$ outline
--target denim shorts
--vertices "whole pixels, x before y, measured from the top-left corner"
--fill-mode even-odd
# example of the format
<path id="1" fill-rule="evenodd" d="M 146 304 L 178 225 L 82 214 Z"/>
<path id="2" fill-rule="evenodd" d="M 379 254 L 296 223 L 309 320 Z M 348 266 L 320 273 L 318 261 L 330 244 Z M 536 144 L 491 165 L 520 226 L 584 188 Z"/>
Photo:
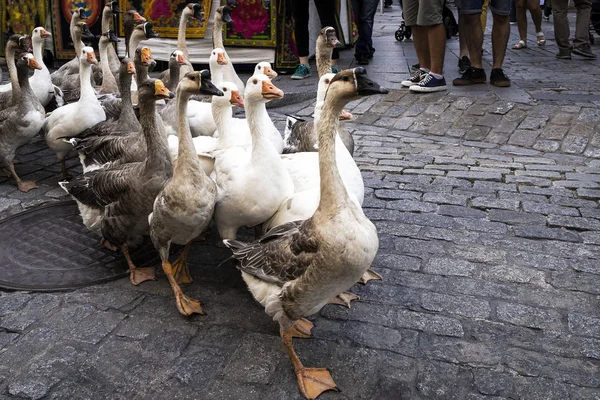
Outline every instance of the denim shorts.
<path id="1" fill-rule="evenodd" d="M 472 14 L 477 14 L 482 12 L 483 0 L 456 0 L 456 3 L 455 3 L 461 14 L 465 15 Z M 490 6 L 492 13 L 501 16 L 509 16 L 511 8 L 511 0 L 490 0 Z"/>
<path id="2" fill-rule="evenodd" d="M 422 26 L 429 26 L 441 24 L 443 23 L 443 18 L 442 16 L 444 0 L 402 0 L 403 8 L 403 12 L 405 24 L 409 26 L 417 25 Z"/>

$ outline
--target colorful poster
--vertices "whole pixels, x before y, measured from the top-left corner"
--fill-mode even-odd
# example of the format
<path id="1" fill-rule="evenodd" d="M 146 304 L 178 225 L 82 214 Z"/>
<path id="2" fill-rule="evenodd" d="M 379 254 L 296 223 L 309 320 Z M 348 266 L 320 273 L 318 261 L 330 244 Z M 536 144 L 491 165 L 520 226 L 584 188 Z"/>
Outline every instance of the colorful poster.
<path id="1" fill-rule="evenodd" d="M 75 57 L 74 47 L 72 39 L 70 35 L 70 24 L 72 13 L 79 8 L 84 8 L 87 18 L 86 22 L 92 33 L 97 36 L 101 36 L 101 15 L 103 7 L 103 1 L 99 0 L 60 0 L 58 1 L 52 1 L 53 31 L 53 35 L 55 50 L 55 57 L 61 59 L 67 59 Z"/>
<path id="2" fill-rule="evenodd" d="M 204 38 L 212 3 L 212 0 L 200 0 L 196 1 L 190 0 L 177 1 L 165 0 L 119 0 L 119 5 L 122 10 L 126 11 L 132 9 L 136 10 L 150 22 L 153 24 L 153 28 L 162 38 L 177 38 L 180 19 L 183 8 L 190 3 L 200 3 L 203 7 L 205 16 L 205 20 L 202 24 L 199 20 L 191 19 L 188 23 L 186 31 L 186 38 Z M 120 35 L 124 36 L 122 24 L 120 24 Z"/>
<path id="3" fill-rule="evenodd" d="M 227 4 L 232 8 L 231 17 L 233 21 L 230 25 L 225 27 L 224 44 L 233 46 L 267 47 L 272 48 L 276 46 L 277 17 L 276 0 L 222 0 L 222 4 Z"/>
<path id="4" fill-rule="evenodd" d="M 4 47 L 5 43 L 10 36 L 14 34 L 21 34 L 30 36 L 33 29 L 38 26 L 44 26 L 47 13 L 47 5 L 45 1 L 25 0 L 0 0 L 1 19 L 0 42 L 0 54 L 4 55 Z"/>

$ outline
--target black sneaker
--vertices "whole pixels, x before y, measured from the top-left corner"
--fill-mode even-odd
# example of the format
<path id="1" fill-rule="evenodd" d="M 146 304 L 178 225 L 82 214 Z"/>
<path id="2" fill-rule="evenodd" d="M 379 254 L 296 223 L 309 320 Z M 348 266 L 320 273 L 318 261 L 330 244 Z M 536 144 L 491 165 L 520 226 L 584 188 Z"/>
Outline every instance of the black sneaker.
<path id="1" fill-rule="evenodd" d="M 405 87 L 409 87 L 416 84 L 420 83 L 428 74 L 429 73 L 422 70 L 418 69 L 412 73 L 410 78 L 401 82 L 401 85 Z"/>
<path id="2" fill-rule="evenodd" d="M 414 70 L 419 70 L 420 68 L 420 64 L 418 63 L 411 65 L 411 69 Z"/>
<path id="3" fill-rule="evenodd" d="M 465 56 L 463 56 L 458 62 L 459 73 L 462 74 L 463 74 L 471 67 L 471 63 L 469 57 Z"/>
<path id="4" fill-rule="evenodd" d="M 357 61 L 358 65 L 367 65 L 369 64 L 369 60 L 367 55 L 362 54 L 358 54 L 354 56 Z"/>
<path id="5" fill-rule="evenodd" d="M 469 67 L 463 74 L 460 78 L 453 79 L 453 86 L 465 86 L 475 84 L 486 83 L 486 76 L 485 72 L 483 68 L 479 68 Z"/>
<path id="6" fill-rule="evenodd" d="M 572 53 L 583 57 L 587 59 L 596 59 L 597 57 L 596 55 L 591 52 L 591 48 L 588 44 L 584 44 L 584 45 L 577 47 L 572 48 Z"/>
<path id="7" fill-rule="evenodd" d="M 440 78 L 435 78 L 430 72 L 419 83 L 414 85 L 410 86 L 410 91 L 426 93 L 442 91 L 447 90 L 447 86 L 444 77 Z"/>
<path id="8" fill-rule="evenodd" d="M 495 86 L 500 87 L 510 87 L 511 83 L 510 79 L 506 76 L 501 68 L 494 68 L 496 69 L 492 69 L 490 76 L 490 83 Z"/>

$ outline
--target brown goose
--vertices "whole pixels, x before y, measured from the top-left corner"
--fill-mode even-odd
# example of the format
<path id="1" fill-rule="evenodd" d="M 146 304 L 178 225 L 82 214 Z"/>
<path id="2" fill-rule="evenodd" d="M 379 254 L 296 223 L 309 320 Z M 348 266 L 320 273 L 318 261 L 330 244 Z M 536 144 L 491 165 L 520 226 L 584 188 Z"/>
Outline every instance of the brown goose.
<path id="1" fill-rule="evenodd" d="M 314 399 L 326 390 L 336 389 L 336 385 L 326 368 L 305 368 L 292 347 L 292 337 L 310 337 L 311 323 L 303 318 L 319 311 L 332 298 L 357 282 L 370 266 L 378 249 L 378 238 L 376 228 L 363 213 L 362 209 L 350 200 L 340 176 L 335 159 L 335 127 L 339 114 L 346 103 L 362 96 L 388 92 L 374 82 L 368 79 L 363 68 L 341 71 L 333 78 L 326 96 L 322 116 L 317 126 L 319 142 L 320 191 L 321 195 L 318 208 L 312 217 L 307 220 L 288 223 L 273 229 L 258 241 L 248 244 L 225 239 L 224 244 L 233 250 L 233 257 L 239 261 L 239 267 L 250 291 L 280 326 L 280 334 L 293 366 L 300 392 L 308 399 Z"/>
<path id="2" fill-rule="evenodd" d="M 102 14 L 102 22 L 101 26 L 102 32 L 106 32 L 110 30 L 115 32 L 114 19 L 116 15 L 122 13 L 122 11 L 118 5 L 118 0 L 113 0 L 111 1 L 107 1 Z M 115 47 L 112 43 L 108 43 L 107 50 L 108 62 L 110 66 L 110 69 L 116 79 L 118 73 L 120 69 L 121 64 L 117 55 Z"/>
<path id="3" fill-rule="evenodd" d="M 132 54 L 130 53 L 130 49 L 129 44 L 131 36 L 135 27 L 136 26 L 145 22 L 147 20 L 142 16 L 135 10 L 130 10 L 125 13 L 123 20 L 123 25 L 125 37 L 126 53 L 127 57 L 131 58 Z"/>
<path id="4" fill-rule="evenodd" d="M 21 93 L 15 60 L 15 55 L 28 51 L 29 48 L 26 36 L 16 35 L 12 35 L 9 39 L 6 45 L 6 60 L 11 83 L 4 85 L 0 88 L 0 110 L 2 110 L 17 103 L 20 99 Z"/>
<path id="5" fill-rule="evenodd" d="M 20 85 L 21 93 L 19 101 L 13 106 L 2 111 L 3 116 L 0 125 L 0 167 L 7 170 L 15 180 L 20 191 L 25 192 L 38 187 L 33 181 L 22 181 L 16 173 L 13 164 L 14 157 L 17 149 L 25 144 L 38 133 L 42 126 L 44 121 L 44 109 L 35 95 L 29 83 L 29 76 L 32 69 L 36 69 L 40 70 L 41 66 L 36 62 L 32 54 L 27 53 L 22 55 L 17 63 L 18 84 Z"/>
<path id="6" fill-rule="evenodd" d="M 328 26 L 322 28 L 317 38 L 316 45 L 316 53 L 315 57 L 319 78 L 326 73 L 332 73 L 331 62 L 332 53 L 334 48 L 342 47 L 341 43 L 338 39 L 336 33 L 335 28 Z"/>
<path id="7" fill-rule="evenodd" d="M 208 79 L 210 75 L 208 70 L 187 73 L 177 86 L 178 136 L 179 141 L 178 156 L 173 172 L 173 176 L 166 184 L 155 200 L 153 210 L 149 217 L 150 233 L 153 242 L 161 257 L 163 269 L 168 278 L 175 295 L 177 308 L 182 315 L 189 315 L 193 313 L 204 314 L 199 300 L 190 299 L 182 292 L 178 283 L 191 283 L 186 257 L 191 241 L 199 236 L 208 226 L 212 218 L 216 199 L 217 189 L 213 180 L 206 175 L 196 154 L 187 117 L 187 104 L 192 94 L 208 94 L 222 96 L 223 92 L 216 88 Z M 183 251 L 173 265 L 169 261 L 169 249 L 171 243 L 186 245 Z"/>
<path id="8" fill-rule="evenodd" d="M 116 76 L 112 73 L 108 53 L 109 49 L 113 49 L 112 43 L 117 43 L 118 39 L 113 30 L 108 30 L 103 33 L 99 41 L 100 60 L 102 71 L 102 84 L 98 90 L 98 94 L 114 94 L 120 91 L 115 77 Z"/>
<path id="9" fill-rule="evenodd" d="M 173 87 L 169 90 L 175 90 L 181 76 L 193 71 L 193 67 L 189 59 L 189 54 L 186 41 L 186 27 L 190 19 L 195 19 L 201 22 L 200 23 L 204 22 L 204 13 L 202 5 L 198 3 L 189 3 L 184 7 L 180 18 L 177 42 L 177 50 L 183 53 L 187 64 L 181 65 L 180 74 L 176 79 L 171 80 L 171 67 L 161 73 L 160 78 L 169 88 Z"/>
<path id="10" fill-rule="evenodd" d="M 120 165 L 111 169 L 99 169 L 79 176 L 68 182 L 62 182 L 61 186 L 79 202 L 81 214 L 87 227 L 100 232 L 104 240 L 122 250 L 130 268 L 130 281 L 135 285 L 149 279 L 154 279 L 154 268 L 136 268 L 129 255 L 128 244 L 136 240 L 148 232 L 148 216 L 152 211 L 154 200 L 168 179 L 172 176 L 173 170 L 168 151 L 166 136 L 157 129 L 156 101 L 174 96 L 169 92 L 161 81 L 149 79 L 139 86 L 140 112 L 140 120 L 148 151 L 145 161 Z"/>

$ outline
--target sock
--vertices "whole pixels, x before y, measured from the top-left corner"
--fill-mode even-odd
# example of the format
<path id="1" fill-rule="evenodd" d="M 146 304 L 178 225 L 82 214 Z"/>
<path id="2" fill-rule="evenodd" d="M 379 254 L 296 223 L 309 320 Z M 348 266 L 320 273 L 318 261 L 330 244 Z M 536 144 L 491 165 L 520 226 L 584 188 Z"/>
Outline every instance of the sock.
<path id="1" fill-rule="evenodd" d="M 429 71 L 429 69 L 425 68 L 418 68 L 423 72 L 428 73 Z"/>
<path id="2" fill-rule="evenodd" d="M 442 79 L 443 77 L 443 75 L 438 74 L 431 72 L 428 73 L 433 76 L 437 79 Z"/>

